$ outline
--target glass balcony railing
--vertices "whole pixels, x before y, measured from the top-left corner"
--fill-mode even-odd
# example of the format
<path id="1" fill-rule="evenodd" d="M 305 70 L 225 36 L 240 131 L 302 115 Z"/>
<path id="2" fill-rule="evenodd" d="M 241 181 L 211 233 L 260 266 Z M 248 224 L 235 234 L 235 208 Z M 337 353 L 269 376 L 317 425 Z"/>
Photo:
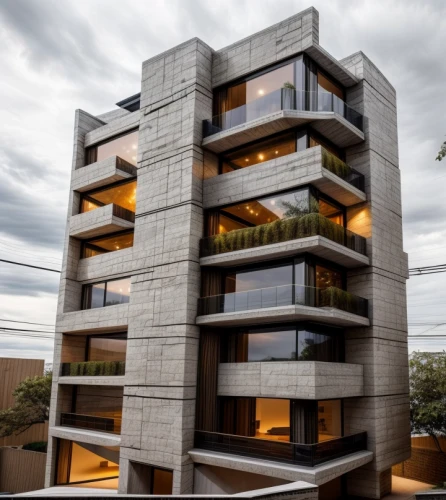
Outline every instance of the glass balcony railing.
<path id="1" fill-rule="evenodd" d="M 363 432 L 347 436 L 336 438 L 313 444 L 304 444 L 292 443 L 225 434 L 201 431 L 195 431 L 195 447 L 201 449 L 263 459 L 271 460 L 305 466 L 313 467 L 322 463 L 342 457 L 346 455 L 367 449 L 367 433 Z"/>
<path id="2" fill-rule="evenodd" d="M 125 361 L 88 361 L 86 362 L 80 362 L 62 363 L 62 368 L 61 372 L 62 376 L 123 376 L 125 373 Z"/>
<path id="3" fill-rule="evenodd" d="M 121 430 L 121 425 L 122 419 L 117 417 L 106 417 L 87 415 L 72 413 L 61 413 L 61 426 L 68 427 L 81 428 L 91 430 L 120 434 Z"/>
<path id="4" fill-rule="evenodd" d="M 334 242 L 344 246 L 366 256 L 366 239 L 335 223 L 318 213 L 310 213 L 302 216 L 277 220 L 271 223 L 235 230 L 201 239 L 200 244 L 200 256 L 204 257 L 277 243 L 314 236 L 322 236 Z"/>
<path id="5" fill-rule="evenodd" d="M 331 153 L 326 150 L 322 147 L 322 167 L 328 170 L 347 182 L 351 185 L 364 192 L 365 190 L 365 179 L 364 175 L 360 173 L 351 167 Z"/>
<path id="6" fill-rule="evenodd" d="M 283 88 L 272 92 L 260 98 L 253 100 L 246 104 L 221 114 L 215 116 L 210 120 L 203 120 L 203 138 L 268 115 L 272 113 L 284 110 L 291 110 L 321 112 L 334 112 L 340 115 L 361 131 L 363 131 L 363 117 L 361 114 L 350 107 L 341 99 L 332 93 L 323 91 L 314 92 L 306 91 L 301 91 L 288 88 Z"/>
<path id="7" fill-rule="evenodd" d="M 198 300 L 198 316 L 214 314 L 227 313 L 292 305 L 302 305 L 314 307 L 326 307 L 333 308 L 364 317 L 368 317 L 368 300 L 335 287 L 321 288 L 291 284 L 281 286 L 257 289 L 241 292 L 230 293 L 200 298 Z"/>

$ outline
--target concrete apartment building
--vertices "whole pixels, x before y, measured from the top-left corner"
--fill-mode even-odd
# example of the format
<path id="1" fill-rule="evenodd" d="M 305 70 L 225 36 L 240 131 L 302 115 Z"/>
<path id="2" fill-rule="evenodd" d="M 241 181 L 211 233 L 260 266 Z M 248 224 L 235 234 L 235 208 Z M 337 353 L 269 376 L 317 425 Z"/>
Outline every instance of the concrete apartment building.
<path id="1" fill-rule="evenodd" d="M 338 61 L 319 45 L 319 13 L 313 7 L 217 52 L 196 37 L 142 63 L 141 93 L 118 103 L 118 109 L 99 116 L 76 110 L 70 199 L 56 329 L 54 373 L 46 486 L 63 484 L 116 489 L 123 493 L 174 494 L 228 494 L 304 481 L 318 486 L 319 498 L 380 498 L 391 490 L 391 466 L 410 457 L 406 299 L 407 257 L 403 251 L 395 89 L 362 51 Z"/>

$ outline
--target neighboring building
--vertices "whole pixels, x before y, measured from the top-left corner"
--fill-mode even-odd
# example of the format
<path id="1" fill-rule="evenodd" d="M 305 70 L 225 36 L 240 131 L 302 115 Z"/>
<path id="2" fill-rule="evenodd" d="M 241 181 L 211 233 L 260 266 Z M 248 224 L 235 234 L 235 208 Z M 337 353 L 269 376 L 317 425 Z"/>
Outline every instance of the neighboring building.
<path id="1" fill-rule="evenodd" d="M 118 103 L 119 109 L 96 117 L 80 110 L 76 112 L 73 162 L 66 239 L 56 330 L 53 397 L 46 485 L 71 484 L 118 489 L 123 493 L 186 494 L 239 492 L 302 480 L 319 486 L 319 498 L 339 498 L 348 494 L 378 499 L 391 489 L 391 467 L 410 456 L 406 299 L 407 257 L 403 251 L 395 89 L 361 51 L 338 62 L 319 45 L 318 12 L 312 8 L 217 52 L 196 38 L 143 62 L 141 93 Z"/>
<path id="2" fill-rule="evenodd" d="M 14 406 L 14 401 L 13 392 L 22 381 L 29 377 L 40 376 L 44 375 L 44 360 L 34 359 L 10 358 L 0 358 L 0 377 L 1 381 L 0 388 L 0 411 Z M 48 437 L 48 422 L 40 424 L 33 424 L 30 428 L 19 434 L 6 437 L 0 438 L 0 447 L 7 446 L 18 446 L 27 444 L 32 442 L 47 441 Z"/>

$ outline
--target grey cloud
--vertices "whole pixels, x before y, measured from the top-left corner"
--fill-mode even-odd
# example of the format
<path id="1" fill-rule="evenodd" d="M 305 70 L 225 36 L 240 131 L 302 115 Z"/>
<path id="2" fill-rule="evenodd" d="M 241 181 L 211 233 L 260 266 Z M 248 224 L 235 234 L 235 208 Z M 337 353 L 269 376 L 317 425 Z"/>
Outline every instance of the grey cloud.
<path id="1" fill-rule="evenodd" d="M 59 274 L 41 270 L 34 270 L 30 268 L 20 267 L 13 265 L 0 262 L 0 295 L 38 297 L 47 294 L 55 295 L 58 293 L 59 281 Z M 43 264 L 41 266 L 56 269 L 56 265 Z"/>

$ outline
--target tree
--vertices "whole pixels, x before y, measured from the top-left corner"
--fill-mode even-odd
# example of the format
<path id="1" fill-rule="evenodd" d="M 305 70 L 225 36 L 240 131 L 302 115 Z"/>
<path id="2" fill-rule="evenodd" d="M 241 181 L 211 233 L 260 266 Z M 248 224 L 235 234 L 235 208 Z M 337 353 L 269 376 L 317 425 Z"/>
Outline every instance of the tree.
<path id="1" fill-rule="evenodd" d="M 441 353 L 414 353 L 413 357 L 410 361 L 410 414 L 412 431 L 418 433 L 426 433 L 433 438 L 438 449 L 441 453 L 441 447 L 437 437 L 446 436 L 446 352 Z"/>
<path id="2" fill-rule="evenodd" d="M 13 393 L 15 400 L 14 406 L 0 411 L 0 437 L 10 436 L 13 434 L 17 435 L 23 432 L 29 428 L 34 424 L 43 423 L 49 419 L 49 411 L 51 392 L 52 376 L 52 372 L 47 372 L 42 376 L 28 377 L 17 386 Z"/>
<path id="3" fill-rule="evenodd" d="M 441 161 L 446 155 L 446 140 L 442 145 L 438 154 L 436 158 L 436 160 Z"/>

